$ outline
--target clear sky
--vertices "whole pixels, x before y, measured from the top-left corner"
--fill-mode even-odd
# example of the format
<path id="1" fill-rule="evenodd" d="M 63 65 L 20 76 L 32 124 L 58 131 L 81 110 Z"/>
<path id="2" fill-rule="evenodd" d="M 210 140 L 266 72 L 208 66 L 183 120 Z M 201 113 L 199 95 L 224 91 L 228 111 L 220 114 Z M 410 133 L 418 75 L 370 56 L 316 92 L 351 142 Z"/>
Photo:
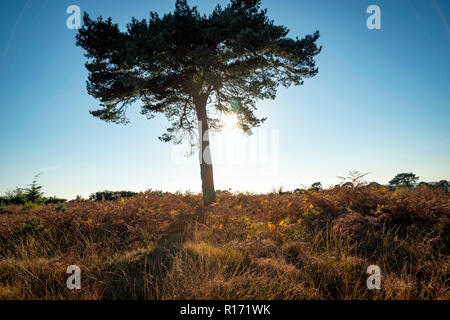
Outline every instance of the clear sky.
<path id="1" fill-rule="evenodd" d="M 269 118 L 260 131 L 250 138 L 228 131 L 212 140 L 214 160 L 218 163 L 214 168 L 216 188 L 258 192 L 268 192 L 275 186 L 290 189 L 320 181 L 326 186 L 338 183 L 337 175 L 345 175 L 350 169 L 369 173 L 367 180 L 386 183 L 398 172 L 414 172 L 424 181 L 450 179 L 450 84 L 449 80 L 450 60 L 450 1 L 439 0 L 371 1 L 359 0 L 262 0 L 271 18 L 289 28 L 291 37 L 301 37 L 320 29 L 323 51 L 317 59 L 319 75 L 305 81 L 305 86 L 280 89 L 276 100 L 260 102 L 258 114 Z M 174 145 L 161 142 L 156 138 L 164 132 L 168 123 L 162 116 L 149 121 L 139 114 L 138 106 L 129 110 L 131 124 L 124 126 L 105 123 L 89 114 L 99 103 L 86 93 L 87 73 L 82 49 L 75 46 L 75 31 L 66 28 L 66 8 L 74 3 L 93 17 L 100 15 L 109 16 L 123 28 L 133 16 L 146 19 L 150 11 L 164 13 L 173 10 L 175 0 L 160 0 L 5 0 L 0 2 L 0 143 L 0 192 L 29 184 L 36 173 L 44 172 L 40 179 L 46 194 L 69 198 L 105 189 L 142 191 L 148 189 L 201 191 L 199 167 L 195 160 L 175 157 Z M 226 160 L 236 144 L 244 144 L 242 151 L 250 157 L 262 147 L 250 148 L 252 138 L 262 142 L 266 132 L 269 142 L 269 163 L 247 160 Z M 381 30 L 370 30 L 366 27 L 367 7 L 373 3 L 381 8 Z M 209 13 L 219 0 L 190 0 L 190 5 L 197 5 L 201 12 Z"/>

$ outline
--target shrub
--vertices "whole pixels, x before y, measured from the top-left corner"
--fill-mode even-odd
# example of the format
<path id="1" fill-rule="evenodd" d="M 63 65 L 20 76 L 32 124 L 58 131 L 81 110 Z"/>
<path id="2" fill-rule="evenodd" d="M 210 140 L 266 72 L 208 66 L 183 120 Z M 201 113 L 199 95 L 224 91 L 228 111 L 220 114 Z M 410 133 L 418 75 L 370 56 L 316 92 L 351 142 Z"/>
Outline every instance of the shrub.
<path id="1" fill-rule="evenodd" d="M 444 191 L 448 192 L 450 187 L 450 185 L 448 181 L 446 180 L 442 180 L 433 185 L 433 187 L 444 190 Z"/>
<path id="2" fill-rule="evenodd" d="M 21 225 L 20 228 L 15 231 L 15 235 L 23 235 L 38 232 L 44 229 L 44 224 L 35 217 L 32 217 Z"/>
<path id="3" fill-rule="evenodd" d="M 7 212 L 7 208 L 6 204 L 2 201 L 0 199 L 0 214 L 8 213 Z"/>
<path id="4" fill-rule="evenodd" d="M 45 200 L 45 204 L 59 204 L 67 202 L 67 199 L 65 199 L 54 197 L 49 197 L 51 198 L 46 198 Z"/>
<path id="5" fill-rule="evenodd" d="M 322 190 L 322 187 L 321 182 L 316 182 L 314 183 L 313 183 L 309 189 L 309 191 L 314 191 L 318 192 Z"/>
<path id="6" fill-rule="evenodd" d="M 27 201 L 23 204 L 22 208 L 25 210 L 31 210 L 37 208 L 39 205 L 35 203 L 28 201 Z"/>
<path id="7" fill-rule="evenodd" d="M 37 180 L 40 175 L 41 174 L 37 174 L 34 178 L 33 182 L 29 185 L 29 187 L 25 189 L 25 195 L 26 201 L 27 201 L 33 204 L 40 205 L 45 203 L 45 199 L 43 197 L 42 186 L 38 185 Z"/>
<path id="8" fill-rule="evenodd" d="M 117 200 L 121 198 L 127 198 L 134 197 L 138 194 L 137 193 L 129 191 L 101 191 L 90 195 L 89 199 L 95 201 L 112 201 Z"/>
<path id="9" fill-rule="evenodd" d="M 61 203 L 56 209 L 57 212 L 66 212 L 68 210 L 65 204 L 66 203 Z"/>
<path id="10" fill-rule="evenodd" d="M 382 185 L 376 182 L 370 182 L 368 185 L 368 187 L 374 188 L 378 188 L 382 187 Z"/>
<path id="11" fill-rule="evenodd" d="M 68 200 L 54 197 L 45 198 L 42 191 L 42 186 L 38 185 L 37 180 L 40 174 L 35 176 L 33 181 L 28 188 L 17 188 L 11 191 L 7 191 L 4 197 L 0 197 L 0 202 L 2 202 L 6 205 L 16 204 L 17 205 L 24 205 L 25 209 L 34 208 L 39 205 L 48 204 L 58 204 L 66 202 Z"/>
<path id="12" fill-rule="evenodd" d="M 6 192 L 4 197 L 1 197 L 0 200 L 1 201 L 8 205 L 12 204 L 23 205 L 26 201 L 25 193 L 24 189 L 17 187 L 16 189 L 9 191 Z"/>

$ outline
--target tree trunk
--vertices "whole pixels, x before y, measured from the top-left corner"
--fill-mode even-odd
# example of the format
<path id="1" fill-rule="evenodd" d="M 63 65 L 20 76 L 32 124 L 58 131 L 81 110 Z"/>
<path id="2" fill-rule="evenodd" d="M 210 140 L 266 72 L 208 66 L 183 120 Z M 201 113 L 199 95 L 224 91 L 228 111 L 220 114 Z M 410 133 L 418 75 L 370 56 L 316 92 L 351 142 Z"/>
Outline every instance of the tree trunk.
<path id="1" fill-rule="evenodd" d="M 196 107 L 196 111 L 199 124 L 199 129 L 200 145 L 199 156 L 201 173 L 202 187 L 203 198 L 204 206 L 207 206 L 212 203 L 216 202 L 216 195 L 214 185 L 213 173 L 213 169 L 211 155 L 210 151 L 209 130 L 207 118 L 206 106 L 208 97 L 207 94 L 199 97 L 194 98 L 194 103 Z"/>

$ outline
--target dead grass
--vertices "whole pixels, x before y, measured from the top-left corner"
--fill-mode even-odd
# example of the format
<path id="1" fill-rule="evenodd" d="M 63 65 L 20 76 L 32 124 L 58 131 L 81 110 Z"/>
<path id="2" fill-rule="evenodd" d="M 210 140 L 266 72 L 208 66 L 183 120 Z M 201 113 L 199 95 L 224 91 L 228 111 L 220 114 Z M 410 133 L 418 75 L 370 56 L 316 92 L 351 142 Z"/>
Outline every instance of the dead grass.
<path id="1" fill-rule="evenodd" d="M 56 211 L 56 204 L 29 210 L 9 205 L 7 212 L 0 215 L 0 299 L 450 299 L 450 273 L 449 246 L 450 206 L 449 195 L 442 191 L 429 188 L 402 189 L 394 191 L 375 187 L 359 186 L 354 188 L 340 187 L 323 191 L 298 194 L 274 194 L 260 195 L 219 193 L 217 203 L 206 209 L 202 208 L 200 195 L 144 193 L 134 198 L 105 202 L 76 202 L 67 204 L 67 212 Z M 370 292 L 366 287 L 366 268 L 372 264 L 380 266 L 382 273 L 382 290 Z M 82 269 L 82 290 L 69 291 L 66 287 L 66 268 L 74 263 Z"/>

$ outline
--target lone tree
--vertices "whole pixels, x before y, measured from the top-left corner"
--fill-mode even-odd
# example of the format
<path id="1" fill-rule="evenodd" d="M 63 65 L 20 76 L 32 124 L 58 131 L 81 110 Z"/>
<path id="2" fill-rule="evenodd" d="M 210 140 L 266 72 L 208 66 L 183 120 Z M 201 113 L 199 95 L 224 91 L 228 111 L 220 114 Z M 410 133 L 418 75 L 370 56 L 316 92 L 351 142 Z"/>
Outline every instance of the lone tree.
<path id="1" fill-rule="evenodd" d="M 221 129 L 221 119 L 225 114 L 234 113 L 239 121 L 239 127 L 245 131 L 258 126 L 266 119 L 255 117 L 257 99 L 275 99 L 278 86 L 303 85 L 303 79 L 315 76 L 318 72 L 313 58 L 322 50 L 316 43 L 319 37 L 319 31 L 300 40 L 287 37 L 289 31 L 286 27 L 277 25 L 267 17 L 267 10 L 261 9 L 260 0 L 233 0 L 224 8 L 218 5 L 210 15 L 200 15 L 196 7 L 190 7 L 185 0 L 177 0 L 175 11 L 161 17 L 151 11 L 149 20 L 131 20 L 125 31 L 121 31 L 117 24 L 113 24 L 111 18 L 91 20 L 88 14 L 84 14 L 84 24 L 77 34 L 77 45 L 85 49 L 88 60 L 86 64 L 89 74 L 87 85 L 88 93 L 100 101 L 100 110 L 91 111 L 92 115 L 106 121 L 124 124 L 128 122 L 125 114 L 128 106 L 135 102 L 142 102 L 141 113 L 152 119 L 156 113 L 164 113 L 171 125 L 161 137 L 162 141 L 180 143 L 184 136 L 194 137 L 198 127 L 200 161 L 203 197 L 205 206 L 215 201 L 215 192 L 209 142 L 209 129 Z"/>
<path id="2" fill-rule="evenodd" d="M 417 176 L 413 173 L 399 173 L 401 174 L 397 174 L 390 182 L 389 180 L 389 184 L 397 186 L 411 187 L 412 185 L 418 181 L 419 177 Z"/>
<path id="3" fill-rule="evenodd" d="M 450 187 L 450 185 L 448 181 L 446 180 L 442 180 L 438 182 L 437 182 L 433 187 L 441 189 L 445 191 L 448 191 Z"/>
<path id="4" fill-rule="evenodd" d="M 309 190 L 314 191 L 322 191 L 322 186 L 321 182 L 317 182 L 313 183 L 309 189 Z"/>

